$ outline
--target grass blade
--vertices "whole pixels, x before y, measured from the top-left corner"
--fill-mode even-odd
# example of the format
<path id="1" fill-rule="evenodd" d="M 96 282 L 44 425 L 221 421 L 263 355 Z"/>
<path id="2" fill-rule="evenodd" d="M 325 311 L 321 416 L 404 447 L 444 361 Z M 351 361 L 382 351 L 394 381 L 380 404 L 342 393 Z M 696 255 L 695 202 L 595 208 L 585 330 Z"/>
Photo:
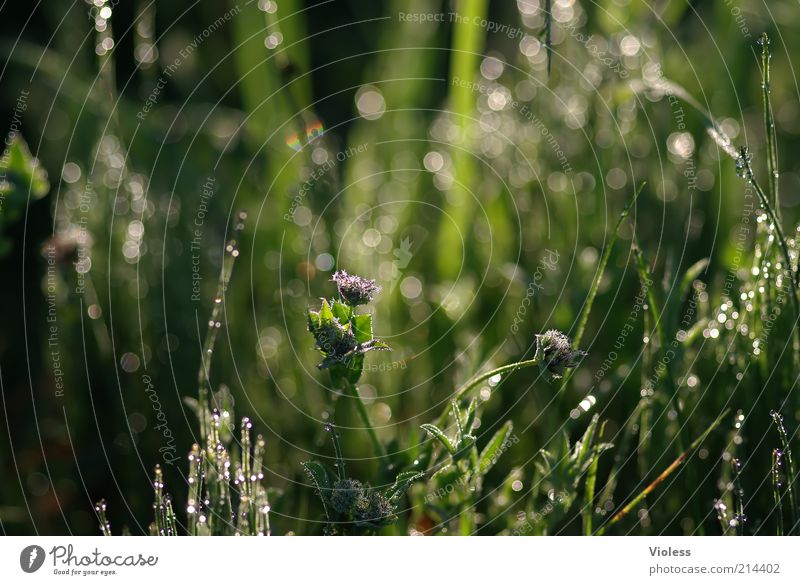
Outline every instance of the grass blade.
<path id="1" fill-rule="evenodd" d="M 595 448 L 592 455 L 592 459 L 588 469 L 585 485 L 584 504 L 581 511 L 583 530 L 585 536 L 592 536 L 593 511 L 594 505 L 594 498 L 599 458 L 599 450 Z"/>
<path id="2" fill-rule="evenodd" d="M 646 184 L 643 182 L 635 192 L 633 196 L 621 212 L 609 242 L 605 249 L 598 266 L 597 272 L 591 286 L 581 313 L 573 340 L 573 346 L 579 347 L 593 304 L 599 288 L 599 285 L 618 237 L 620 228 L 622 223 L 629 213 Z"/>
<path id="3" fill-rule="evenodd" d="M 727 408 L 689 447 L 677 458 L 652 482 L 634 498 L 604 526 L 599 530 L 598 534 L 602 534 L 609 528 L 621 520 L 638 504 L 679 468 L 684 464 L 689 457 L 720 424 L 729 412 Z"/>
<path id="4" fill-rule="evenodd" d="M 421 427 L 440 442 L 451 455 L 455 453 L 455 448 L 452 443 L 448 436 L 440 429 L 435 425 L 426 423 L 421 425 Z"/>
<path id="5" fill-rule="evenodd" d="M 780 218 L 780 210 L 778 186 L 779 172 L 778 166 L 777 143 L 773 113 L 770 95 L 771 91 L 770 80 L 770 66 L 771 54 L 769 48 L 770 42 L 767 33 L 762 33 L 759 42 L 761 49 L 762 89 L 765 132 L 767 147 L 767 165 L 769 177 L 769 188 L 771 202 L 775 209 L 777 217 Z"/>
<path id="6" fill-rule="evenodd" d="M 786 493 L 789 500 L 790 512 L 792 524 L 789 534 L 792 534 L 798 525 L 798 511 L 794 486 L 796 475 L 789 437 L 784 426 L 784 420 L 782 415 L 776 411 L 771 411 L 771 415 L 778 431 L 781 444 L 782 457 L 785 459 L 787 472 Z"/>
<path id="7" fill-rule="evenodd" d="M 771 476 L 772 482 L 772 491 L 774 503 L 773 511 L 777 514 L 777 519 L 776 536 L 784 536 L 784 530 L 783 512 L 781 490 L 781 472 L 783 455 L 779 449 L 773 449 L 772 454 Z"/>

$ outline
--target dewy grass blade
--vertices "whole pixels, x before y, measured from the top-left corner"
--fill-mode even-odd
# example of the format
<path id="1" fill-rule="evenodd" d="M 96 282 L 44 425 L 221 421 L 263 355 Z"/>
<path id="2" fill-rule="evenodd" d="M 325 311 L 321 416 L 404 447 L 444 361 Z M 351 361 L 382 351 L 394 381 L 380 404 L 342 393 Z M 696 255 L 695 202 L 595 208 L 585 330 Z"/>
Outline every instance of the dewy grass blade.
<path id="1" fill-rule="evenodd" d="M 789 436 L 784 425 L 784 417 L 778 412 L 773 410 L 770 414 L 777 429 L 781 443 L 782 458 L 786 461 L 786 493 L 788 497 L 789 503 L 792 526 L 789 531 L 790 536 L 797 529 L 798 523 L 798 510 L 796 496 L 795 483 L 797 479 Z"/>
<path id="2" fill-rule="evenodd" d="M 677 458 L 653 481 L 627 504 L 615 515 L 611 519 L 607 524 L 600 528 L 597 534 L 604 534 L 606 530 L 620 521 L 638 504 L 679 468 L 683 465 L 686 461 L 699 447 L 705 440 L 711 432 L 717 428 L 728 414 L 729 410 L 727 409 L 689 446 L 690 447 Z"/>
<path id="3" fill-rule="evenodd" d="M 775 125 L 771 100 L 770 63 L 771 59 L 770 42 L 767 33 L 762 33 L 759 42 L 761 49 L 762 88 L 764 124 L 767 149 L 767 164 L 769 179 L 770 200 L 775 209 L 777 218 L 780 219 L 780 201 L 778 188 L 779 184 L 779 171 Z"/>
<path id="4" fill-rule="evenodd" d="M 776 536 L 784 536 L 784 527 L 783 510 L 781 489 L 782 485 L 781 478 L 782 477 L 783 457 L 781 450 L 777 449 L 773 449 L 772 454 L 771 474 L 772 486 L 772 490 L 774 505 L 773 512 L 776 517 Z"/>

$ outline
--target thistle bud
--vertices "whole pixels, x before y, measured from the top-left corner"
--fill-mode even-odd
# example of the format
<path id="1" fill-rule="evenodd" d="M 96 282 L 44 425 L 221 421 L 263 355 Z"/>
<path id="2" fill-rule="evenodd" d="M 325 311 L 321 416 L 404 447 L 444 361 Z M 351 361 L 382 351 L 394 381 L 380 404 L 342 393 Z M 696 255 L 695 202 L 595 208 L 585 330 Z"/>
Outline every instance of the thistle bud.
<path id="1" fill-rule="evenodd" d="M 535 356 L 539 361 L 539 366 L 542 372 L 547 371 L 554 380 L 562 377 L 566 369 L 576 367 L 587 353 L 585 351 L 572 349 L 570 339 L 559 330 L 551 329 L 542 334 L 536 335 L 536 352 Z"/>
<path id="2" fill-rule="evenodd" d="M 347 478 L 338 481 L 334 484 L 330 498 L 330 504 L 336 511 L 342 514 L 347 514 L 353 511 L 356 507 L 360 505 L 365 495 L 365 491 L 363 485 L 358 480 Z"/>

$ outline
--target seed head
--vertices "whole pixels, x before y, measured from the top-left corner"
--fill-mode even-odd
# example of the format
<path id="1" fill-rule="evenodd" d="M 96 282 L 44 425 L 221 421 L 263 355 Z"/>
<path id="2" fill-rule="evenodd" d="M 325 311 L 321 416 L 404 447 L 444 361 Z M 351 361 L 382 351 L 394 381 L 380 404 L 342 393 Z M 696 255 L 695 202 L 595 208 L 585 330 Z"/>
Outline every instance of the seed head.
<path id="1" fill-rule="evenodd" d="M 344 302 L 351 307 L 368 304 L 381 289 L 374 280 L 363 278 L 356 275 L 352 275 L 343 270 L 334 273 L 331 280 L 336 283 L 339 294 Z"/>
<path id="2" fill-rule="evenodd" d="M 559 330 L 551 329 L 542 334 L 536 336 L 536 357 L 539 361 L 539 365 L 542 371 L 547 370 L 554 380 L 562 377 L 566 369 L 576 367 L 587 353 L 585 351 L 572 349 L 570 339 Z"/>

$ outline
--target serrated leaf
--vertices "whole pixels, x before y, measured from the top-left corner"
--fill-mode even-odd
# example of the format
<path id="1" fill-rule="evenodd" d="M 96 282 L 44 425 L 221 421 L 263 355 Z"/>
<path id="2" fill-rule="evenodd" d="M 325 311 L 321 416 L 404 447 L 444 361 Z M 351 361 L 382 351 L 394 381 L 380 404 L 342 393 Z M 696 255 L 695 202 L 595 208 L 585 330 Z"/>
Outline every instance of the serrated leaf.
<path id="1" fill-rule="evenodd" d="M 448 436 L 440 429 L 435 425 L 426 423 L 420 426 L 434 437 L 439 440 L 451 456 L 455 452 L 455 448 L 452 443 Z"/>
<path id="2" fill-rule="evenodd" d="M 364 343 L 373 340 L 372 319 L 372 314 L 354 315 L 352 322 L 354 325 L 354 334 L 358 343 Z"/>
<path id="3" fill-rule="evenodd" d="M 332 323 L 334 319 L 334 316 L 330 306 L 326 299 L 322 299 L 322 303 L 321 308 L 319 312 L 319 321 L 320 325 L 323 325 Z"/>
<path id="4" fill-rule="evenodd" d="M 425 476 L 424 472 L 416 471 L 406 471 L 399 473 L 394 484 L 394 485 L 387 490 L 385 496 L 390 502 L 394 503 L 404 495 L 410 487 L 412 483 Z"/>
<path id="5" fill-rule="evenodd" d="M 494 435 L 479 456 L 479 460 L 477 474 L 481 475 L 485 475 L 495 464 L 504 451 L 504 445 L 510 436 L 513 429 L 513 422 L 507 421 Z"/>
<path id="6" fill-rule="evenodd" d="M 338 300 L 334 300 L 331 306 L 332 313 L 334 317 L 338 320 L 340 324 L 344 324 L 348 322 L 352 315 L 352 309 L 348 306 Z"/>

